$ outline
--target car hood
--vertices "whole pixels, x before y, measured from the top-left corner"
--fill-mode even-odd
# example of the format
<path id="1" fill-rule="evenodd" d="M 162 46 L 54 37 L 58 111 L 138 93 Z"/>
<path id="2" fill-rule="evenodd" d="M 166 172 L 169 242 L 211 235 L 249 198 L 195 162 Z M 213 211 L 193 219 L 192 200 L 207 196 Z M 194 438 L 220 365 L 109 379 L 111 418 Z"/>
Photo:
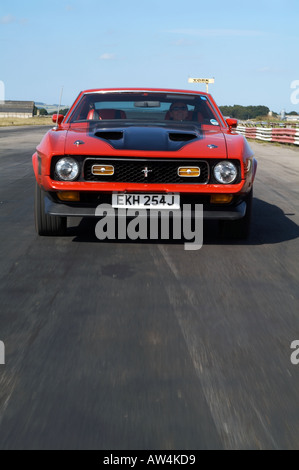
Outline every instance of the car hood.
<path id="1" fill-rule="evenodd" d="M 137 155 L 137 152 L 166 152 L 171 156 L 176 156 L 172 153 L 183 151 L 185 156 L 212 158 L 219 157 L 224 158 L 227 156 L 225 139 L 223 133 L 218 128 L 214 130 L 203 130 L 196 126 L 192 125 L 183 126 L 179 125 L 164 126 L 134 125 L 118 126 L 112 125 L 103 127 L 93 125 L 86 127 L 72 127 L 66 132 L 65 141 L 65 154 L 80 154 L 97 155 L 101 154 L 106 155 L 111 154 L 115 155 L 117 150 L 119 154 L 130 151 L 132 156 Z"/>

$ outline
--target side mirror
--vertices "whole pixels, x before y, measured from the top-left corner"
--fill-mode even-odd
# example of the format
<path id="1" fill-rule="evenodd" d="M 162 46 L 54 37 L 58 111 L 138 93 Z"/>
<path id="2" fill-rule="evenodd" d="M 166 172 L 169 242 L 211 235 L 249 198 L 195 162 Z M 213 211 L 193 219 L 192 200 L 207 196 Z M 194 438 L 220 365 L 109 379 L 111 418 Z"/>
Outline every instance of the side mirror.
<path id="1" fill-rule="evenodd" d="M 228 118 L 227 117 L 226 122 L 228 125 L 230 130 L 231 130 L 237 127 L 238 123 L 238 120 L 233 118 Z"/>
<path id="2" fill-rule="evenodd" d="M 55 124 L 60 125 L 64 118 L 64 115 L 62 114 L 53 114 L 52 117 L 52 122 Z"/>

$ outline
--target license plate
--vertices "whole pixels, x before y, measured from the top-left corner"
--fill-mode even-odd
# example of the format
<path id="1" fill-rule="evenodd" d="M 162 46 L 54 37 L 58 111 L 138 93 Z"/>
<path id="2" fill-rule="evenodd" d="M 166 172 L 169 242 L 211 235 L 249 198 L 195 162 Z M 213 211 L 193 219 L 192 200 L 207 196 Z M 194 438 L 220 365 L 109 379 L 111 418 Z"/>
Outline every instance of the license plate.
<path id="1" fill-rule="evenodd" d="M 112 193 L 112 208 L 126 208 L 149 209 L 180 209 L 180 194 L 140 194 L 116 193 Z"/>

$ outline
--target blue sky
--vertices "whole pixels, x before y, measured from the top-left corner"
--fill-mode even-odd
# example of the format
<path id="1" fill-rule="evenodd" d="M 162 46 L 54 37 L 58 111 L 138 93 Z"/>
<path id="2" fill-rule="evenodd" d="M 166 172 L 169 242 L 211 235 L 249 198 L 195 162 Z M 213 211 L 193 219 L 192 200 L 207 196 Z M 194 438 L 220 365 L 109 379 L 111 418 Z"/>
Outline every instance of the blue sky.
<path id="1" fill-rule="evenodd" d="M 215 77 L 215 82 L 209 89 L 219 105 L 265 105 L 277 113 L 282 110 L 299 112 L 299 105 L 291 103 L 291 83 L 299 80 L 299 0 L 242 0 L 238 2 L 198 0 L 34 0 L 0 0 L 0 80 L 5 84 L 5 100 L 32 100 L 49 104 L 57 103 L 63 86 L 62 103 L 70 105 L 81 90 L 89 88 L 130 86 L 153 87 L 163 87 L 206 90 L 204 85 L 190 85 L 187 77 Z"/>

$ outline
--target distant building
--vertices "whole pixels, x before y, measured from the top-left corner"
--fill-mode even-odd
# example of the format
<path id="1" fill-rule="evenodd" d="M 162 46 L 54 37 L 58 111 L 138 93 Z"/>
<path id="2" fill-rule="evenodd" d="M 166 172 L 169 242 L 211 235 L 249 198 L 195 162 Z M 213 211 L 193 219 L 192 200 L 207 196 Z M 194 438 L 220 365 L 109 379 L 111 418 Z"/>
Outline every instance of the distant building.
<path id="1" fill-rule="evenodd" d="M 34 109 L 34 101 L 0 101 L 0 118 L 14 118 L 18 117 L 23 118 L 28 118 L 33 117 Z"/>
<path id="2" fill-rule="evenodd" d="M 286 121 L 291 122 L 299 122 L 299 115 L 287 115 L 286 117 Z"/>

